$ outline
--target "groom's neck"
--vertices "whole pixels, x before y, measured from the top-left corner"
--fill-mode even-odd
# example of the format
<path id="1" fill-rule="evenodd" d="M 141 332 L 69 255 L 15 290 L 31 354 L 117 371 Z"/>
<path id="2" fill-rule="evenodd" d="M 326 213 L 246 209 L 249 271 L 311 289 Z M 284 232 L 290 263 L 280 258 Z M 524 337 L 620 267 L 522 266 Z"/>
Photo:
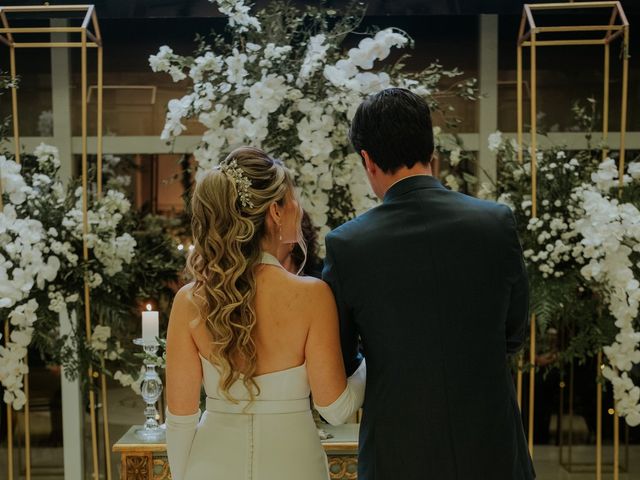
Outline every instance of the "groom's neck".
<path id="1" fill-rule="evenodd" d="M 401 168 L 394 173 L 390 174 L 383 174 L 380 179 L 381 187 L 381 198 L 383 198 L 387 191 L 395 184 L 406 178 L 419 175 L 433 175 L 431 165 L 430 163 L 426 165 L 422 164 L 417 164 L 410 168 L 404 167 Z"/>

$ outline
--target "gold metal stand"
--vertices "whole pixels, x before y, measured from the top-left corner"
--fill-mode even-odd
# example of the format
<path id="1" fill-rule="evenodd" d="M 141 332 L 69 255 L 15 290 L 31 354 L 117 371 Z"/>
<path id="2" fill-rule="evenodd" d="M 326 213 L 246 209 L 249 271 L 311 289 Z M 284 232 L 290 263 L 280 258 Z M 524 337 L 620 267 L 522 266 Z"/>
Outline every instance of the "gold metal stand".
<path id="1" fill-rule="evenodd" d="M 619 416 L 617 411 L 614 411 L 613 417 L 614 421 L 614 429 L 613 433 L 614 441 L 613 466 L 613 476 L 614 480 L 619 480 Z"/>
<path id="2" fill-rule="evenodd" d="M 96 48 L 98 53 L 98 129 L 97 133 L 98 151 L 98 171 L 97 180 L 99 193 L 102 188 L 101 164 L 102 148 L 102 88 L 103 46 L 97 16 L 93 5 L 45 5 L 43 6 L 30 6 L 0 7 L 0 19 L 2 23 L 0 30 L 0 41 L 9 47 L 12 79 L 16 79 L 15 50 L 19 48 L 81 48 L 82 118 L 82 186 L 83 224 L 83 258 L 86 262 L 89 258 L 88 252 L 87 237 L 89 232 L 88 215 L 88 169 L 87 146 L 87 48 Z M 8 15 L 18 13 L 24 17 L 29 15 L 54 14 L 58 15 L 66 13 L 76 15 L 83 15 L 81 26 L 57 27 L 11 27 Z M 95 394 L 94 387 L 94 379 L 97 375 L 90 366 L 89 373 L 89 397 L 93 476 L 95 480 L 99 479 L 98 444 Z M 19 41 L 15 38 L 26 34 L 64 33 L 79 36 L 79 40 L 59 42 L 53 41 Z M 20 161 L 20 151 L 17 90 L 14 82 L 12 93 L 13 128 L 16 160 Z M 25 381 L 25 392 L 27 399 L 25 414 L 25 440 L 27 459 L 27 480 L 30 480 L 31 463 L 30 458 L 30 443 L 28 405 L 28 377 Z M 107 480 L 111 480 L 111 473 L 109 457 L 110 450 L 106 404 L 106 379 L 102 382 L 105 430 L 105 448 L 107 463 Z M 85 315 L 86 340 L 90 340 L 91 333 L 90 294 L 89 279 L 85 277 L 84 292 Z M 9 479 L 13 480 L 12 465 L 9 461 L 10 474 Z M 11 430 L 8 441 L 11 446 L 13 441 Z"/>
<path id="3" fill-rule="evenodd" d="M 590 1 L 586 2 L 524 4 L 517 42 L 517 124 L 518 158 L 521 164 L 524 160 L 523 137 L 523 66 L 522 51 L 523 47 L 530 47 L 530 152 L 531 168 L 532 218 L 537 215 L 537 47 L 600 45 L 604 47 L 604 60 L 603 141 L 608 139 L 609 122 L 610 46 L 615 39 L 622 38 L 623 53 L 622 58 L 623 68 L 619 173 L 622 188 L 625 157 L 625 136 L 627 121 L 629 24 L 619 1 Z M 608 23 L 596 25 L 548 25 L 551 15 L 545 15 L 545 26 L 537 26 L 534 17 L 539 12 L 567 14 L 579 10 L 610 12 Z M 530 453 L 533 455 L 534 406 L 536 329 L 535 314 L 531 317 L 530 349 L 528 439 Z M 601 414 L 602 396 L 601 383 L 598 382 L 597 396 L 598 408 L 596 448 L 596 479 L 602 479 L 602 421 Z M 619 450 L 619 434 L 614 436 L 614 479 L 618 478 L 619 464 L 617 454 Z M 518 380 L 518 400 L 522 397 L 521 371 Z M 600 352 L 598 356 L 598 379 L 601 377 L 600 368 L 602 357 Z M 571 381 L 569 393 L 572 401 L 573 394 Z M 603 159 L 609 153 L 605 149 Z"/>
<path id="4" fill-rule="evenodd" d="M 602 403 L 603 405 L 602 396 L 602 359 L 602 351 L 600 350 L 597 357 L 596 376 L 597 381 L 596 383 L 597 387 L 596 398 L 597 398 L 596 405 L 596 475 L 596 480 L 602 480 Z"/>
<path id="5" fill-rule="evenodd" d="M 602 448 L 603 425 L 602 410 L 600 410 L 600 425 L 598 425 L 598 413 L 596 413 L 596 452 L 595 463 L 574 460 L 573 449 L 575 440 L 574 433 L 574 407 L 575 363 L 571 362 L 567 381 L 561 381 L 559 416 L 564 418 L 564 393 L 568 388 L 568 442 L 560 433 L 559 440 L 559 463 L 567 472 L 583 474 L 588 473 L 595 473 L 596 478 L 607 478 L 603 474 L 614 472 L 613 460 L 605 461 Z M 625 424 L 625 445 L 623 461 L 619 461 L 618 472 L 629 472 L 629 428 Z M 596 384 L 596 396 L 600 392 L 600 401 L 596 398 L 597 408 L 601 408 L 604 403 L 603 397 L 602 370 L 602 364 L 599 365 L 596 377 L 601 382 Z M 609 407 L 608 412 L 611 417 L 612 426 L 615 428 L 613 415 L 615 410 Z"/>
<path id="6" fill-rule="evenodd" d="M 7 428 L 7 480 L 13 480 L 14 477 L 13 472 L 13 462 L 14 458 L 13 451 L 13 410 L 11 404 L 6 404 Z M 9 337 L 9 322 L 8 318 L 5 322 L 4 334 L 6 347 L 8 345 Z M 2 202 L 1 197 L 1 191 L 0 194 L 0 206 Z"/>

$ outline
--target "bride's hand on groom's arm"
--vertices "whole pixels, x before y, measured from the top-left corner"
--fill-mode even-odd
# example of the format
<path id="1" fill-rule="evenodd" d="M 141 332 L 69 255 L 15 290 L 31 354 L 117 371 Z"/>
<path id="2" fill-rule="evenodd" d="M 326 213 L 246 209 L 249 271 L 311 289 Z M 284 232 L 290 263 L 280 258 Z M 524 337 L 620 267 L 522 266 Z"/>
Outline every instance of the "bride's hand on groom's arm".
<path id="1" fill-rule="evenodd" d="M 338 317 L 335 301 L 330 288 L 326 283 L 318 281 L 313 284 L 313 292 L 307 306 L 310 323 L 305 352 L 308 374 L 314 401 L 316 407 L 323 417 L 332 424 L 338 424 L 343 423 L 355 413 L 362 405 L 364 393 L 365 364 L 347 381 L 341 350 Z"/>

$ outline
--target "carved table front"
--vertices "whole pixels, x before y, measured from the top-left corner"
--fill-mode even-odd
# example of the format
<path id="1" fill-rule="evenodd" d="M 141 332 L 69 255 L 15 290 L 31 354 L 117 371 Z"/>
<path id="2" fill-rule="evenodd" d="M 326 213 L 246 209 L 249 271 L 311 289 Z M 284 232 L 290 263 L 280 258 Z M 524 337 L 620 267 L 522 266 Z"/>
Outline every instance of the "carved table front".
<path id="1" fill-rule="evenodd" d="M 171 478 L 166 452 L 166 444 L 146 442 L 136 436 L 135 432 L 141 426 L 132 426 L 113 447 L 113 451 L 121 454 L 120 480 L 167 480 Z M 324 426 L 323 429 L 333 437 L 322 441 L 323 446 L 327 454 L 331 480 L 357 480 L 357 472 L 358 424 L 346 424 L 339 426 Z"/>

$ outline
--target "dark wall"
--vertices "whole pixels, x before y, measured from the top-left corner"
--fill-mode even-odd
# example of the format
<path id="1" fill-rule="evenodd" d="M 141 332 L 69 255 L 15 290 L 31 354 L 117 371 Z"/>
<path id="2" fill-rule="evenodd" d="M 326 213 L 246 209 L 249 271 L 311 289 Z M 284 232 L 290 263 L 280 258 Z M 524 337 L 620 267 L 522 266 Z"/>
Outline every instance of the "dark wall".
<path id="1" fill-rule="evenodd" d="M 469 15 L 485 13 L 512 14 L 521 12 L 524 3 L 546 3 L 539 0 L 531 0 L 527 2 L 519 0 L 368 0 L 368 15 Z M 101 18 L 178 17 L 207 17 L 219 15 L 215 7 L 207 0 L 97 0 L 90 2 L 83 0 L 50 0 L 49 4 L 79 4 L 94 3 Z M 622 4 L 627 13 L 640 13 L 640 2 L 636 0 L 622 0 Z M 32 4 L 37 5 L 42 3 L 35 0 L 2 0 L 2 6 Z M 346 4 L 346 0 L 326 0 L 327 7 L 338 8 Z M 317 5 L 319 1 L 307 0 L 293 0 L 293 4 L 312 4 Z M 258 0 L 254 2 L 257 6 L 265 5 L 270 0 Z"/>

